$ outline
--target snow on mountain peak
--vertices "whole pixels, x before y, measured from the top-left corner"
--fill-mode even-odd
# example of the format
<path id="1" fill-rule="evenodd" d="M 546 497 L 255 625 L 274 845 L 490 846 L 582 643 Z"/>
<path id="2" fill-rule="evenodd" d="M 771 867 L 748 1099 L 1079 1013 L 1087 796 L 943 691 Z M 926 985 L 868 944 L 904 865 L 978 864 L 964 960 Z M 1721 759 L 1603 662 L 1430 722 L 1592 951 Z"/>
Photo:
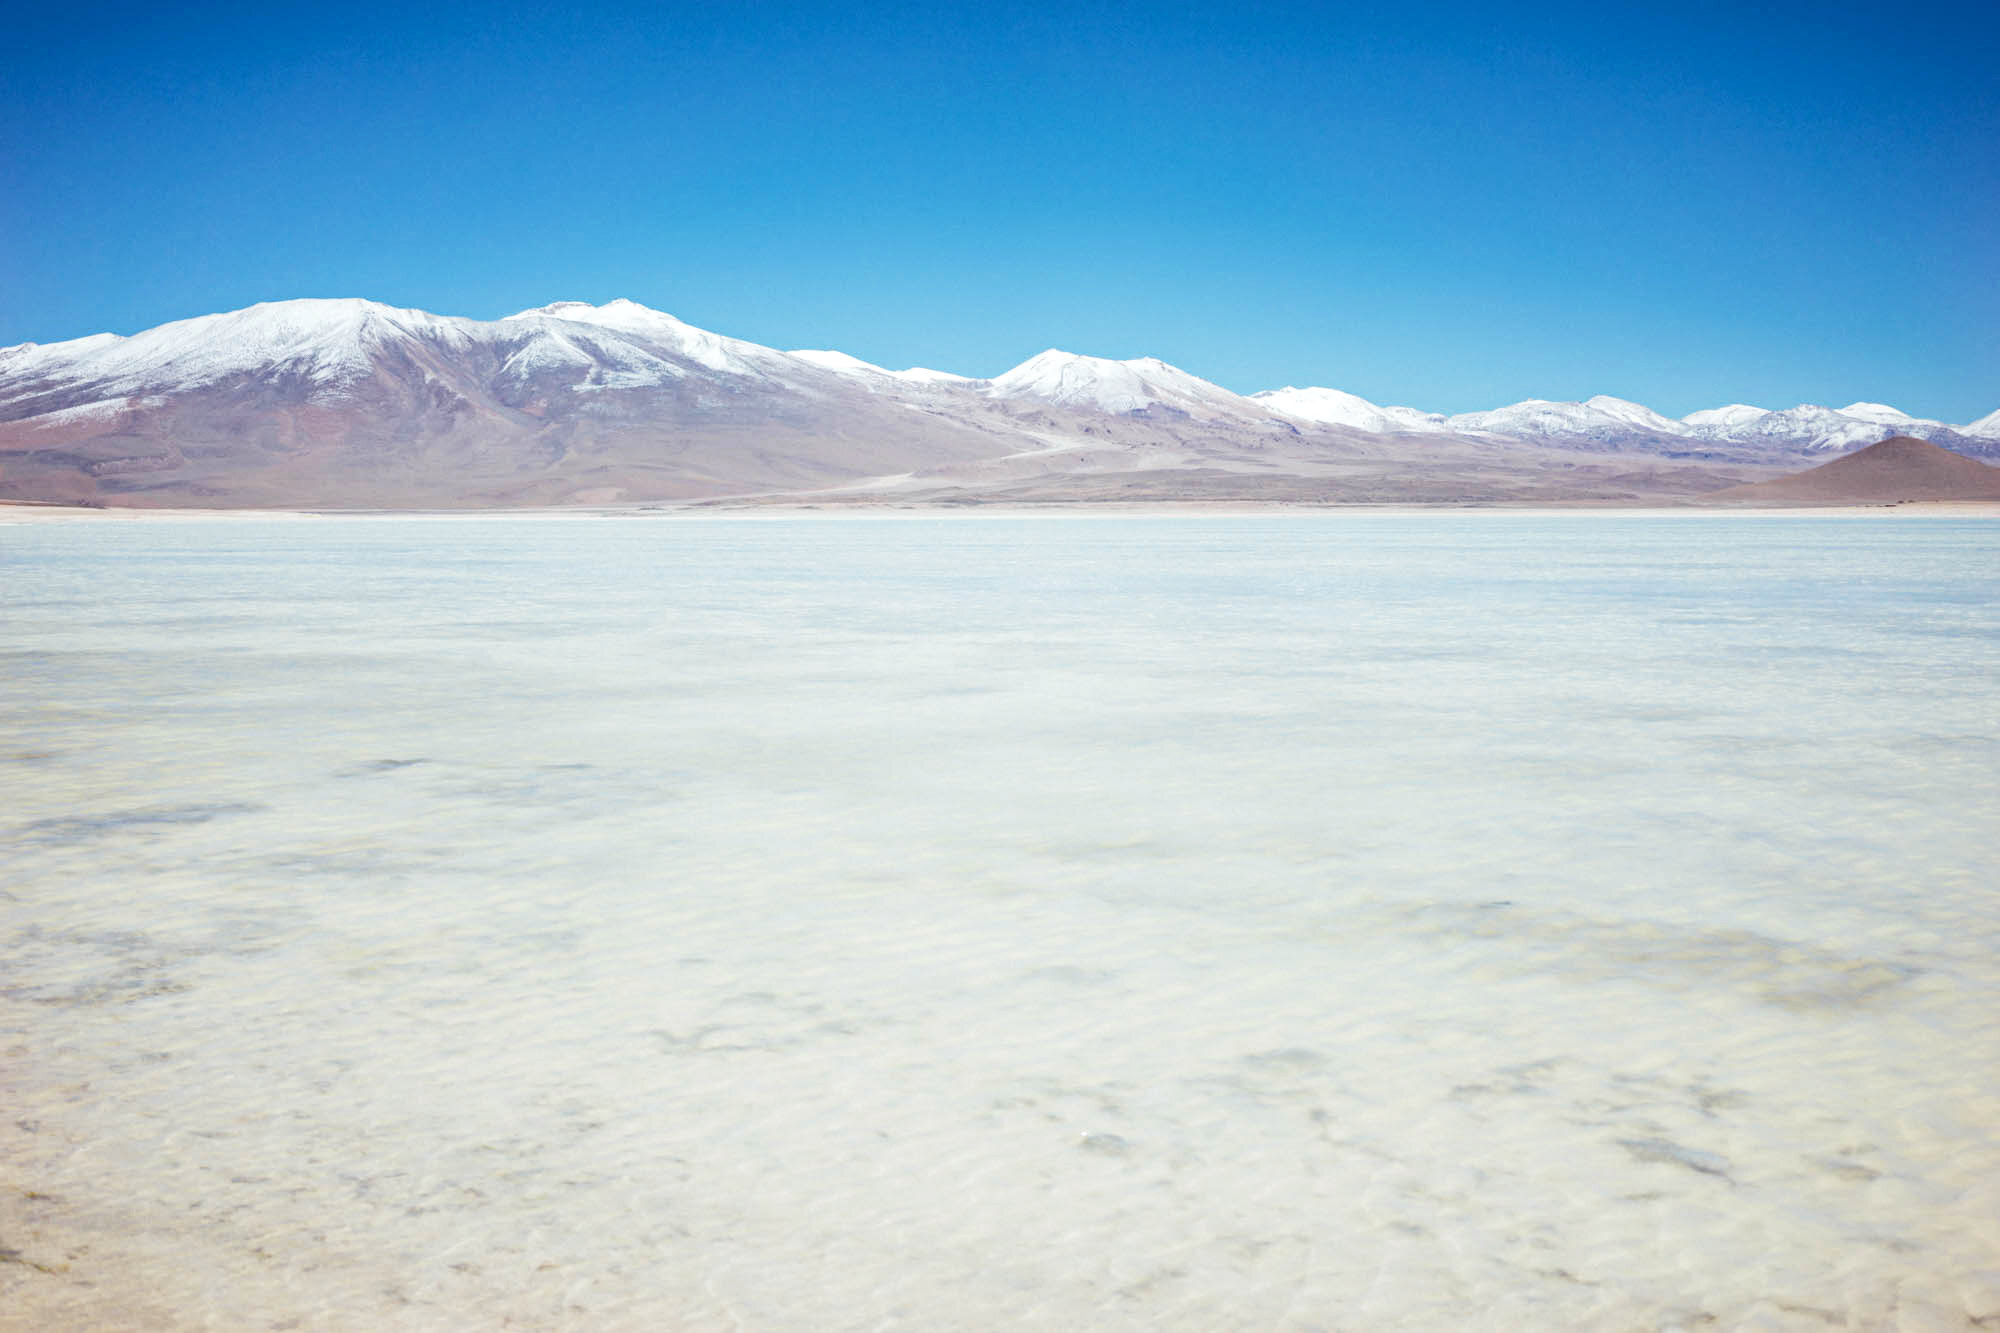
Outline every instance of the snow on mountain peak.
<path id="1" fill-rule="evenodd" d="M 49 370 L 72 363 L 125 341 L 122 336 L 109 333 L 98 333 L 74 339 L 45 344 L 30 341 L 0 349 L 0 374 L 25 378 L 37 377 Z"/>
<path id="2" fill-rule="evenodd" d="M 1263 391 L 1250 395 L 1251 400 L 1272 411 L 1292 419 L 1312 424 L 1338 425 L 1375 433 L 1421 432 L 1438 433 L 1447 430 L 1444 416 L 1406 407 L 1382 407 L 1356 395 L 1340 390 L 1316 386 L 1304 388 L 1287 386 L 1281 389 Z"/>
<path id="3" fill-rule="evenodd" d="M 648 331 L 659 328 L 686 329 L 691 327 L 670 315 L 625 298 L 618 298 L 599 306 L 576 300 L 565 300 L 522 311 L 506 317 L 510 320 L 549 318 L 636 331 Z"/>
<path id="4" fill-rule="evenodd" d="M 825 370 L 840 374 L 867 377 L 877 376 L 886 377 L 893 376 L 894 372 L 846 353 L 828 349 L 798 349 L 790 351 L 789 355 Z"/>
<path id="5" fill-rule="evenodd" d="M 1606 395 L 1598 395 L 1582 403 L 1533 399 L 1489 411 L 1457 414 L 1449 418 L 1450 429 L 1486 434 L 1603 439 L 1615 437 L 1635 429 L 1665 435 L 1687 434 L 1688 427 L 1641 405 Z"/>
<path id="6" fill-rule="evenodd" d="M 1858 401 L 1837 410 L 1841 415 L 1855 419 L 1893 425 L 1913 420 L 1908 414 L 1886 404 Z"/>
<path id="7" fill-rule="evenodd" d="M 1004 400 L 1028 398 L 1076 410 L 1128 414 L 1156 408 L 1198 420 L 1271 423 L 1274 417 L 1382 434 L 1462 432 L 1505 439 L 1594 441 L 1619 447 L 1657 447 L 1667 439 L 1719 442 L 1774 452 L 1837 451 L 1871 444 L 1894 432 L 1942 441 L 2000 440 L 2000 410 L 1964 426 L 1946 426 L 1877 402 L 1858 401 L 1836 410 L 1808 403 L 1776 412 L 1738 402 L 1695 412 L 1675 422 L 1638 403 L 1604 394 L 1576 403 L 1536 399 L 1448 418 L 1405 407 L 1384 407 L 1334 388 L 1289 386 L 1243 397 L 1152 356 L 1120 361 L 1048 349 L 990 381 L 919 368 L 895 371 L 831 349 L 785 352 L 712 333 L 631 300 L 557 302 L 494 321 L 469 320 L 347 298 L 286 300 L 169 323 L 127 337 L 106 333 L 61 342 L 0 348 L 0 377 L 13 401 L 35 417 L 56 412 L 116 414 L 124 401 L 249 380 L 299 386 L 316 399 L 344 399 L 372 376 L 429 376 L 468 348 L 489 346 L 499 354 L 503 379 L 538 386 L 561 382 L 580 392 L 669 383 L 708 371 L 758 379 L 763 387 L 824 396 L 830 373 L 933 411 L 952 399 L 945 384 Z"/>
<path id="8" fill-rule="evenodd" d="M 639 338 L 712 370 L 741 375 L 761 374 L 786 355 L 772 349 L 697 328 L 673 316 L 625 298 L 618 298 L 596 307 L 582 301 L 561 301 L 508 316 L 507 320 L 553 319 L 596 326 Z"/>
<path id="9" fill-rule="evenodd" d="M 1639 428 L 1666 434 L 1680 434 L 1684 429 L 1682 424 L 1641 404 L 1608 395 L 1596 395 L 1584 401 L 1583 406 L 1603 415 Z"/>
<path id="10" fill-rule="evenodd" d="M 843 352 L 827 349 L 800 349 L 791 351 L 788 355 L 834 373 L 870 380 L 884 379 L 914 384 L 970 383 L 967 377 L 921 367 L 914 367 L 899 371 L 891 370 Z"/>
<path id="11" fill-rule="evenodd" d="M 1683 424 L 1694 428 L 1713 427 L 1728 429 L 1742 426 L 1768 414 L 1769 410 L 1745 404 L 1731 404 L 1716 408 L 1700 410 L 1689 414 L 1681 419 Z"/>
<path id="12" fill-rule="evenodd" d="M 1073 354 L 1050 348 L 988 382 L 985 391 L 994 398 L 1038 398 L 1071 408 L 1087 408 L 1122 414 L 1140 412 L 1157 405 L 1184 412 L 1240 412 L 1249 404 L 1242 397 L 1151 356 L 1123 361 Z"/>
<path id="13" fill-rule="evenodd" d="M 1317 424 L 1337 424 L 1369 429 L 1369 423 L 1379 415 L 1379 407 L 1356 395 L 1339 390 L 1316 386 L 1301 388 L 1288 385 L 1280 389 L 1260 391 L 1250 395 L 1251 399 L 1282 415 Z"/>
<path id="14" fill-rule="evenodd" d="M 1880 422 L 1854 417 L 1819 405 L 1801 404 L 1789 409 L 1746 415 L 1724 416 L 1735 409 L 1717 409 L 1691 415 L 1687 423 L 1698 438 L 1738 443 L 1779 442 L 1816 451 L 1845 448 L 1873 443 L 1884 437 L 1886 427 Z"/>
<path id="15" fill-rule="evenodd" d="M 291 300 L 261 303 L 239 310 L 170 322 L 128 337 L 101 335 L 44 348 L 22 359 L 9 358 L 4 365 L 11 374 L 39 366 L 56 381 L 73 386 L 92 385 L 107 393 L 135 393 L 166 386 L 189 388 L 240 375 L 284 371 L 302 374 L 314 383 L 333 389 L 371 372 L 373 351 L 392 341 L 421 338 L 462 345 L 473 322 L 356 298 Z"/>

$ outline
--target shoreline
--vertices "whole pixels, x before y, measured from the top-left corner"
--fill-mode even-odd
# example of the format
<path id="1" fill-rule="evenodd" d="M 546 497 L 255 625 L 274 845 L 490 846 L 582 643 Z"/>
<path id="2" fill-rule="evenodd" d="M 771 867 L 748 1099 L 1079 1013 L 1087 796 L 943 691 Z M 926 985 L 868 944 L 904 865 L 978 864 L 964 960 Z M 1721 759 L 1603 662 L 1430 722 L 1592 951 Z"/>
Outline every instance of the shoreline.
<path id="1" fill-rule="evenodd" d="M 532 520 L 637 519 L 774 521 L 796 519 L 881 520 L 1062 518 L 1345 517 L 1444 515 L 1622 516 L 1652 518 L 1775 517 L 1842 518 L 2000 518 L 2000 500 L 1865 502 L 1843 505 L 1793 505 L 1618 504 L 1586 501 L 1525 503 L 1326 503 L 1162 500 L 1158 501 L 1061 501 L 1038 504 L 838 504 L 693 501 L 620 505 L 462 509 L 168 508 L 74 506 L 0 500 L 0 526 L 49 523 L 328 520 Z"/>

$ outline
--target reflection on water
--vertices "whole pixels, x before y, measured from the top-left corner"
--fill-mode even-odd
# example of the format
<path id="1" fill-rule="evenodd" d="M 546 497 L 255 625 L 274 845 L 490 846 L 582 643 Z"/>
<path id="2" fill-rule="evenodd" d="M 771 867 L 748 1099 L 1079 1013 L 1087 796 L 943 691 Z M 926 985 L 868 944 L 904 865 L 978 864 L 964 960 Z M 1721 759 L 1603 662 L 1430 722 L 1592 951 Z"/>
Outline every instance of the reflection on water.
<path id="1" fill-rule="evenodd" d="M 2000 1320 L 2000 921 L 1994 894 L 2000 531 L 1993 523 L 1427 515 L 1188 520 L 175 522 L 0 528 L 0 1164 L 0 1325 L 40 1328 L 1090 1328 L 1964 1327 Z"/>

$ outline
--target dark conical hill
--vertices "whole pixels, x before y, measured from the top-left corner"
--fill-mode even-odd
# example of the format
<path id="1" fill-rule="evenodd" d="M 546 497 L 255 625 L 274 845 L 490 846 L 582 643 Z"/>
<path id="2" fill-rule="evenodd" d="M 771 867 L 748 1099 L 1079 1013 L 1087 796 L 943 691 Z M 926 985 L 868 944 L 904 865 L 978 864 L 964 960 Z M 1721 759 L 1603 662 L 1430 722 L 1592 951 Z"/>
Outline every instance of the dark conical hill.
<path id="1" fill-rule="evenodd" d="M 1919 439 L 1898 435 L 1805 471 L 1765 482 L 1734 487 L 1711 494 L 1709 500 L 1726 503 L 1831 504 L 1873 504 L 1923 500 L 2000 500 L 2000 470 Z"/>

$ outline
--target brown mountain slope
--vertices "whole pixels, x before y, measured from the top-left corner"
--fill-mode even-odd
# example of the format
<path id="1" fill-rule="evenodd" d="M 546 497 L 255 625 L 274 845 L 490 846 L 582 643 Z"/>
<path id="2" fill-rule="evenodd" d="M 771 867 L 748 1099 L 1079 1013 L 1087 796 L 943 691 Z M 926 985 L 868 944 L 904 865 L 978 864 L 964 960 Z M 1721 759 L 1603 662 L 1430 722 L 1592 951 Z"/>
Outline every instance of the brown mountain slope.
<path id="1" fill-rule="evenodd" d="M 1809 470 L 1768 481 L 1729 488 L 1706 496 L 1707 502 L 1723 504 L 1877 504 L 1924 500 L 2000 500 L 2000 470 L 1921 440 L 1898 435 Z"/>

